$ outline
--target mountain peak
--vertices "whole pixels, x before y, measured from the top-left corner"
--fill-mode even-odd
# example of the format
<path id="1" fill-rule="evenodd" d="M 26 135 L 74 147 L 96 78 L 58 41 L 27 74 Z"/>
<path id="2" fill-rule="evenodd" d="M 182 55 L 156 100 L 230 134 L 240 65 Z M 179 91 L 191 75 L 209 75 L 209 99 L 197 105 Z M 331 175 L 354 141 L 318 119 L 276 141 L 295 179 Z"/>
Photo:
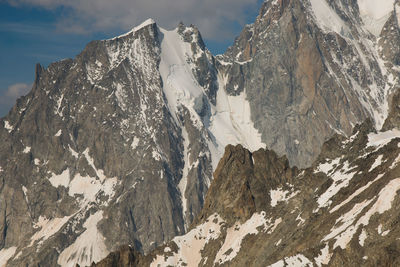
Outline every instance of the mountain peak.
<path id="1" fill-rule="evenodd" d="M 136 31 L 149 25 L 155 24 L 156 23 L 152 18 L 148 18 L 148 19 L 144 21 L 144 22 L 137 26 L 132 29 L 132 31 Z"/>
<path id="2" fill-rule="evenodd" d="M 151 19 L 153 18 L 149 18 L 137 26 L 134 27 L 128 32 L 113 38 L 112 39 L 120 38 L 128 35 L 137 31 L 150 25 L 156 24 L 155 20 Z"/>

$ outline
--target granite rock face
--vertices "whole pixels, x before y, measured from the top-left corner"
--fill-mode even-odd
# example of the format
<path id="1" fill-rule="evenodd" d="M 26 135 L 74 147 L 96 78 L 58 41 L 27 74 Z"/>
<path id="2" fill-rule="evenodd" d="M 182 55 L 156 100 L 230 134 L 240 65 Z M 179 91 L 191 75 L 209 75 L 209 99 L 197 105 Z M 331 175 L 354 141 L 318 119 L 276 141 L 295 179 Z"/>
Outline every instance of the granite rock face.
<path id="1" fill-rule="evenodd" d="M 350 135 L 355 124 L 363 122 L 367 118 L 372 118 L 377 128 L 381 128 L 388 112 L 388 102 L 390 95 L 399 88 L 399 64 L 398 60 L 399 36 L 398 16 L 394 7 L 387 11 L 386 23 L 376 35 L 371 33 L 362 15 L 357 1 L 340 0 L 330 1 L 303 0 L 299 1 L 282 0 L 274 1 L 265 1 L 255 23 L 247 26 L 224 55 L 218 56 L 220 74 L 224 76 L 226 90 L 231 94 L 245 94 L 250 103 L 252 121 L 262 135 L 262 141 L 271 149 L 282 155 L 287 155 L 292 166 L 307 167 L 319 155 L 321 144 L 335 133 Z"/>
<path id="2" fill-rule="evenodd" d="M 142 258 L 138 253 L 147 253 L 178 235 L 186 233 L 191 224 L 207 220 L 213 211 L 221 212 L 225 223 L 245 222 L 270 202 L 263 197 L 263 190 L 295 183 L 299 170 L 292 165 L 309 166 L 317 156 L 324 141 L 335 133 L 350 136 L 353 125 L 370 117 L 378 129 L 388 114 L 384 130 L 398 126 L 399 49 L 396 45 L 399 39 L 399 7 L 395 4 L 378 34 L 367 28 L 356 1 L 323 1 L 305 0 L 299 1 L 265 1 L 255 23 L 247 26 L 224 55 L 214 57 L 206 48 L 199 32 L 194 26 L 187 27 L 182 24 L 170 31 L 161 28 L 151 19 L 123 35 L 107 40 L 93 41 L 75 58 L 54 63 L 45 68 L 37 64 L 34 84 L 31 93 L 19 99 L 8 115 L 0 120 L 0 255 L 1 263 L 10 266 L 87 266 L 102 259 L 123 245 L 130 245 L 135 258 L 150 263 L 149 258 Z M 219 197 L 217 202 L 205 198 L 214 170 L 218 176 L 229 176 L 237 191 Z M 216 168 L 228 144 L 241 144 L 244 148 L 229 146 L 232 159 L 223 159 L 234 169 Z M 130 254 L 130 250 L 122 256 L 114 255 L 110 260 L 119 264 Z M 274 166 L 257 165 L 259 161 L 274 162 Z M 252 174 L 247 180 L 238 179 L 248 173 Z M 227 202 L 232 205 L 224 216 Z M 258 150 L 267 147 L 277 152 Z M 269 174 L 266 184 L 263 171 Z M 241 177 L 233 177 L 237 170 Z"/>
<path id="3" fill-rule="evenodd" d="M 83 52 L 75 58 L 52 64 L 46 69 L 38 65 L 36 69 L 36 78 L 32 91 L 26 96 L 18 100 L 17 104 L 1 122 L 0 137 L 0 175 L 2 182 L 0 198 L 0 229 L 2 233 L 0 240 L 3 253 L 10 253 L 8 264 L 12 266 L 73 266 L 77 263 L 88 265 L 103 258 L 111 251 L 125 244 L 130 244 L 140 251 L 147 251 L 179 234 L 183 234 L 192 217 L 201 209 L 212 172 L 211 155 L 207 143 L 212 141 L 200 123 L 200 114 L 207 117 L 208 103 L 215 102 L 216 71 L 213 67 L 212 56 L 205 48 L 197 29 L 181 25 L 173 31 L 167 31 L 158 27 L 153 21 L 148 21 L 127 34 L 113 39 L 89 43 Z M 175 87 L 176 77 L 182 77 L 182 72 L 192 79 L 185 82 L 202 93 L 192 98 L 180 94 L 185 92 Z M 192 106 L 178 103 L 186 101 L 186 97 Z"/>

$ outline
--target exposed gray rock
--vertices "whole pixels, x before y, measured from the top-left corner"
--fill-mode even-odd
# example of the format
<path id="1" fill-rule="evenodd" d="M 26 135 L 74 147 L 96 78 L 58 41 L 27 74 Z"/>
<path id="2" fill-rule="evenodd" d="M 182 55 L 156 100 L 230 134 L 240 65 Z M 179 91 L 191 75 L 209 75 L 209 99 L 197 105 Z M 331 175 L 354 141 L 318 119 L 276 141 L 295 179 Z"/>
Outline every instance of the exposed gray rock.
<path id="1" fill-rule="evenodd" d="M 35 83 L 31 92 L 26 96 L 20 99 L 8 116 L 1 120 L 0 175 L 2 180 L 0 210 L 1 248 L 17 248 L 10 256 L 9 266 L 54 266 L 58 264 L 72 266 L 76 263 L 88 265 L 105 257 L 109 252 L 124 244 L 130 244 L 140 251 L 147 251 L 185 231 L 185 227 L 201 209 L 211 175 L 211 154 L 203 139 L 207 137 L 205 130 L 195 126 L 192 115 L 181 105 L 179 116 L 173 117 L 163 89 L 163 82 L 159 69 L 162 53 L 161 44 L 167 32 L 161 29 L 153 22 L 148 23 L 123 36 L 108 40 L 90 42 L 82 53 L 75 58 L 51 64 L 47 69 L 37 66 Z M 183 35 L 193 35 L 193 39 L 184 38 L 175 40 L 178 45 L 188 45 L 193 51 L 193 77 L 199 77 L 199 82 L 210 97 L 214 97 L 216 88 L 216 71 L 208 61 L 211 56 L 205 49 L 197 29 L 185 26 Z M 203 112 L 206 117 L 208 98 L 204 95 L 205 103 L 199 103 L 199 113 Z M 185 215 L 182 208 L 183 198 L 187 206 Z M 182 188 L 178 186 L 181 180 L 187 181 Z M 188 135 L 183 138 L 182 128 Z M 189 53 L 184 60 L 191 60 Z"/>
<path id="2" fill-rule="evenodd" d="M 236 95 L 245 92 L 250 103 L 252 120 L 262 135 L 262 141 L 270 148 L 282 155 L 287 155 L 291 165 L 306 167 L 316 158 L 324 141 L 335 133 L 349 135 L 354 125 L 363 121 L 368 117 L 373 118 L 377 128 L 381 128 L 388 111 L 387 103 L 391 92 L 395 91 L 399 86 L 398 71 L 398 47 L 399 30 L 394 13 L 387 22 L 380 36 L 375 36 L 367 31 L 360 17 L 357 1 L 313 1 L 267 0 L 263 5 L 255 23 L 247 26 L 224 55 L 219 56 L 219 69 L 226 81 L 226 90 L 231 94 Z"/>
<path id="3" fill-rule="evenodd" d="M 277 151 L 278 155 L 267 153 L 273 160 L 286 153 L 289 161 L 281 160 L 286 173 L 298 173 L 290 164 L 309 165 L 318 154 L 323 141 L 336 132 L 350 135 L 353 125 L 370 116 L 379 127 L 389 110 L 388 130 L 397 125 L 396 90 L 399 84 L 398 48 L 391 48 L 398 41 L 398 16 L 393 13 L 386 23 L 379 38 L 367 32 L 362 23 L 356 1 L 330 1 L 328 10 L 344 24 L 341 29 L 330 29 L 314 11 L 310 1 L 285 1 L 265 1 L 255 23 L 246 27 L 226 54 L 214 58 L 206 48 L 197 29 L 180 24 L 176 30 L 166 31 L 149 20 L 126 34 L 112 39 L 92 42 L 75 58 L 54 63 L 46 68 L 37 65 L 34 85 L 30 94 L 19 99 L 7 117 L 0 119 L 0 254 L 9 266 L 91 265 L 125 243 L 131 245 L 134 251 L 148 252 L 177 235 L 185 233 L 204 205 L 205 195 L 212 179 L 212 174 L 227 144 L 242 144 L 252 152 L 266 146 Z M 245 209 L 237 214 L 251 215 Z M 394 95 L 389 107 L 390 93 Z"/>

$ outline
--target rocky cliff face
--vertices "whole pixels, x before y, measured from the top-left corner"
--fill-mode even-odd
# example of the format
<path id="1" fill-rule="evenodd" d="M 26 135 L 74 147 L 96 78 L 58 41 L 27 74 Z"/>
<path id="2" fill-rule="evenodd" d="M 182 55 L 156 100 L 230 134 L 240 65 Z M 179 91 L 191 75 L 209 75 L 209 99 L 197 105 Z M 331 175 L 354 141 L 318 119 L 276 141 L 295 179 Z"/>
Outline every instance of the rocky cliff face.
<path id="1" fill-rule="evenodd" d="M 192 222 L 200 223 L 212 216 L 211 212 L 222 213 L 211 220 L 229 225 L 234 222 L 244 223 L 270 202 L 262 196 L 265 190 L 283 187 L 297 180 L 298 169 L 290 166 L 311 164 L 324 140 L 336 132 L 350 135 L 352 125 L 369 117 L 380 127 L 388 112 L 387 130 L 398 124 L 396 99 L 399 82 L 399 52 L 395 45 L 399 37 L 399 18 L 398 5 L 388 10 L 380 32 L 367 27 L 365 21 L 369 14 L 354 1 L 305 1 L 265 1 L 255 24 L 246 27 L 230 49 L 223 55 L 215 57 L 206 49 L 197 28 L 181 25 L 170 31 L 160 28 L 153 20 L 148 20 L 128 33 L 112 39 L 92 42 L 74 59 L 67 59 L 44 68 L 38 65 L 33 90 L 26 96 L 21 98 L 7 116 L 0 120 L 0 232 L 0 263 L 12 266 L 61 266 L 89 265 L 100 260 L 122 245 L 129 244 L 134 252 L 148 252 L 174 237 L 185 233 Z M 214 169 L 219 176 L 230 176 L 230 183 L 239 186 L 231 194 L 221 195 L 217 202 L 205 199 Z M 227 144 L 242 144 L 248 150 L 230 147 L 232 158 L 225 161 L 232 169 L 216 168 Z M 279 153 L 264 151 L 253 152 L 266 145 Z M 256 165 L 261 162 L 274 161 L 274 166 Z M 119 261 L 120 256 L 114 255 L 111 260 Z M 235 178 L 234 171 L 239 171 L 240 176 Z M 266 183 L 263 171 L 269 175 Z M 252 178 L 239 180 L 249 174 Z M 280 157 L 285 153 L 289 160 Z M 220 186 L 229 188 L 223 181 Z"/>
<path id="2" fill-rule="evenodd" d="M 196 221 L 187 234 L 176 237 L 170 242 L 146 256 L 141 256 L 141 261 L 136 266 L 320 266 L 397 266 L 399 262 L 398 252 L 400 235 L 398 222 L 399 210 L 398 206 L 400 185 L 399 145 L 400 139 L 400 132 L 396 129 L 384 132 L 375 132 L 370 121 L 354 129 L 353 135 L 348 138 L 337 135 L 325 143 L 318 160 L 308 169 L 289 168 L 287 158 L 278 158 L 274 152 L 262 149 L 252 153 L 240 146 L 228 146 L 219 164 L 213 181 L 207 194 L 204 208 Z"/>
<path id="3" fill-rule="evenodd" d="M 10 265 L 73 266 L 77 263 L 87 265 L 104 257 L 118 245 L 131 244 L 141 251 L 146 251 L 184 231 L 192 216 L 200 210 L 212 174 L 211 153 L 206 142 L 214 143 L 200 125 L 201 119 L 200 114 L 208 114 L 207 102 L 215 102 L 216 74 L 210 53 L 205 49 L 197 29 L 181 25 L 173 31 L 163 30 L 150 20 L 125 35 L 113 39 L 91 42 L 75 60 L 66 60 L 50 65 L 47 69 L 37 66 L 35 83 L 32 91 L 25 97 L 21 98 L 7 117 L 1 120 L 0 175 L 2 180 L 0 210 L 1 245 L 11 260 Z"/>
<path id="4" fill-rule="evenodd" d="M 255 23 L 247 26 L 224 55 L 218 57 L 220 72 L 226 82 L 226 89 L 231 94 L 245 94 L 250 103 L 251 117 L 256 127 L 262 134 L 262 141 L 281 155 L 286 154 L 291 164 L 302 167 L 308 166 L 317 156 L 324 141 L 335 133 L 350 135 L 355 124 L 360 123 L 368 117 L 372 118 L 377 128 L 380 129 L 387 115 L 389 95 L 399 87 L 398 42 L 399 38 L 398 13 L 394 7 L 394 1 L 382 1 L 381 5 L 372 6 L 364 1 L 349 1 L 345 0 L 329 1 L 306 0 L 300 1 L 265 1 Z M 374 14 L 384 14 L 378 18 L 373 17 Z"/>
<path id="5" fill-rule="evenodd" d="M 253 149 L 263 146 L 258 133 L 252 125 L 247 100 L 241 96 L 231 96 L 220 90 L 214 58 L 206 48 L 197 29 L 181 25 L 170 31 L 159 28 L 154 21 L 148 20 L 127 34 L 108 40 L 91 42 L 78 57 L 51 64 L 46 70 L 39 65 L 36 69 L 36 78 L 32 91 L 20 100 L 6 117 L 1 120 L 0 173 L 3 183 L 1 190 L 0 215 L 1 242 L 5 260 L 11 265 L 75 266 L 75 264 L 88 265 L 103 258 L 111 251 L 125 244 L 129 244 L 139 251 L 146 252 L 179 234 L 183 234 L 203 205 L 205 194 L 212 178 L 213 170 L 227 143 L 246 143 L 248 148 Z"/>

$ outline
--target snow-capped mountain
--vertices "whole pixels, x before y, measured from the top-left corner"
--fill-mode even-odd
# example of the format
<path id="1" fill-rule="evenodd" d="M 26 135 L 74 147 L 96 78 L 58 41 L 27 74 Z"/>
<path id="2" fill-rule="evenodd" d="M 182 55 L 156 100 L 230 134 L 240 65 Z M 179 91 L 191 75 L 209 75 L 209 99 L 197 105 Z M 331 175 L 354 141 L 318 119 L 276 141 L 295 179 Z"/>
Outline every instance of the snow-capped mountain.
<path id="1" fill-rule="evenodd" d="M 197 28 L 180 25 L 171 32 L 158 27 L 153 20 L 148 20 L 128 33 L 109 40 L 91 42 L 74 60 L 66 60 L 52 64 L 47 69 L 37 66 L 35 83 L 32 92 L 20 99 L 8 116 L 2 120 L 1 176 L 4 180 L 1 209 L 4 215 L 1 226 L 4 232 L 2 239 L 5 248 L 2 252 L 12 265 L 29 264 L 73 266 L 77 263 L 87 265 L 102 259 L 112 250 L 123 244 L 133 244 L 141 250 L 146 251 L 183 232 L 202 207 L 206 191 L 212 178 L 212 172 L 226 145 L 242 143 L 252 150 L 264 146 L 250 119 L 250 107 L 244 95 L 231 96 L 219 88 L 220 78 L 213 57 L 205 47 Z"/>
<path id="2" fill-rule="evenodd" d="M 251 152 L 266 146 L 288 156 L 289 161 L 272 161 L 289 172 L 287 177 L 277 179 L 271 190 L 283 187 L 298 170 L 288 165 L 309 166 L 317 156 L 324 141 L 336 132 L 349 136 L 355 124 L 371 118 L 378 129 L 390 130 L 399 125 L 398 113 L 400 57 L 399 5 L 392 1 L 376 15 L 369 1 L 301 1 L 265 1 L 254 24 L 247 26 L 224 55 L 214 56 L 207 50 L 197 29 L 180 24 L 175 30 L 165 30 L 149 19 L 126 34 L 107 40 L 93 41 L 75 58 L 54 63 L 45 69 L 37 64 L 35 82 L 30 93 L 20 99 L 7 116 L 0 120 L 0 177 L 3 182 L 0 191 L 0 263 L 10 266 L 62 266 L 89 265 L 102 259 L 122 245 L 131 245 L 135 251 L 147 253 L 178 235 L 185 234 L 199 213 L 207 211 L 206 193 L 213 179 L 212 175 L 227 145 L 241 144 Z M 239 209 L 235 212 L 247 219 L 259 209 Z M 226 216 L 237 216 L 219 213 L 218 222 L 231 225 Z M 379 34 L 377 29 L 378 20 L 382 25 Z M 241 232 L 252 231 L 251 225 Z M 218 226 L 207 226 L 218 232 Z M 263 205 L 271 204 L 265 199 Z"/>

